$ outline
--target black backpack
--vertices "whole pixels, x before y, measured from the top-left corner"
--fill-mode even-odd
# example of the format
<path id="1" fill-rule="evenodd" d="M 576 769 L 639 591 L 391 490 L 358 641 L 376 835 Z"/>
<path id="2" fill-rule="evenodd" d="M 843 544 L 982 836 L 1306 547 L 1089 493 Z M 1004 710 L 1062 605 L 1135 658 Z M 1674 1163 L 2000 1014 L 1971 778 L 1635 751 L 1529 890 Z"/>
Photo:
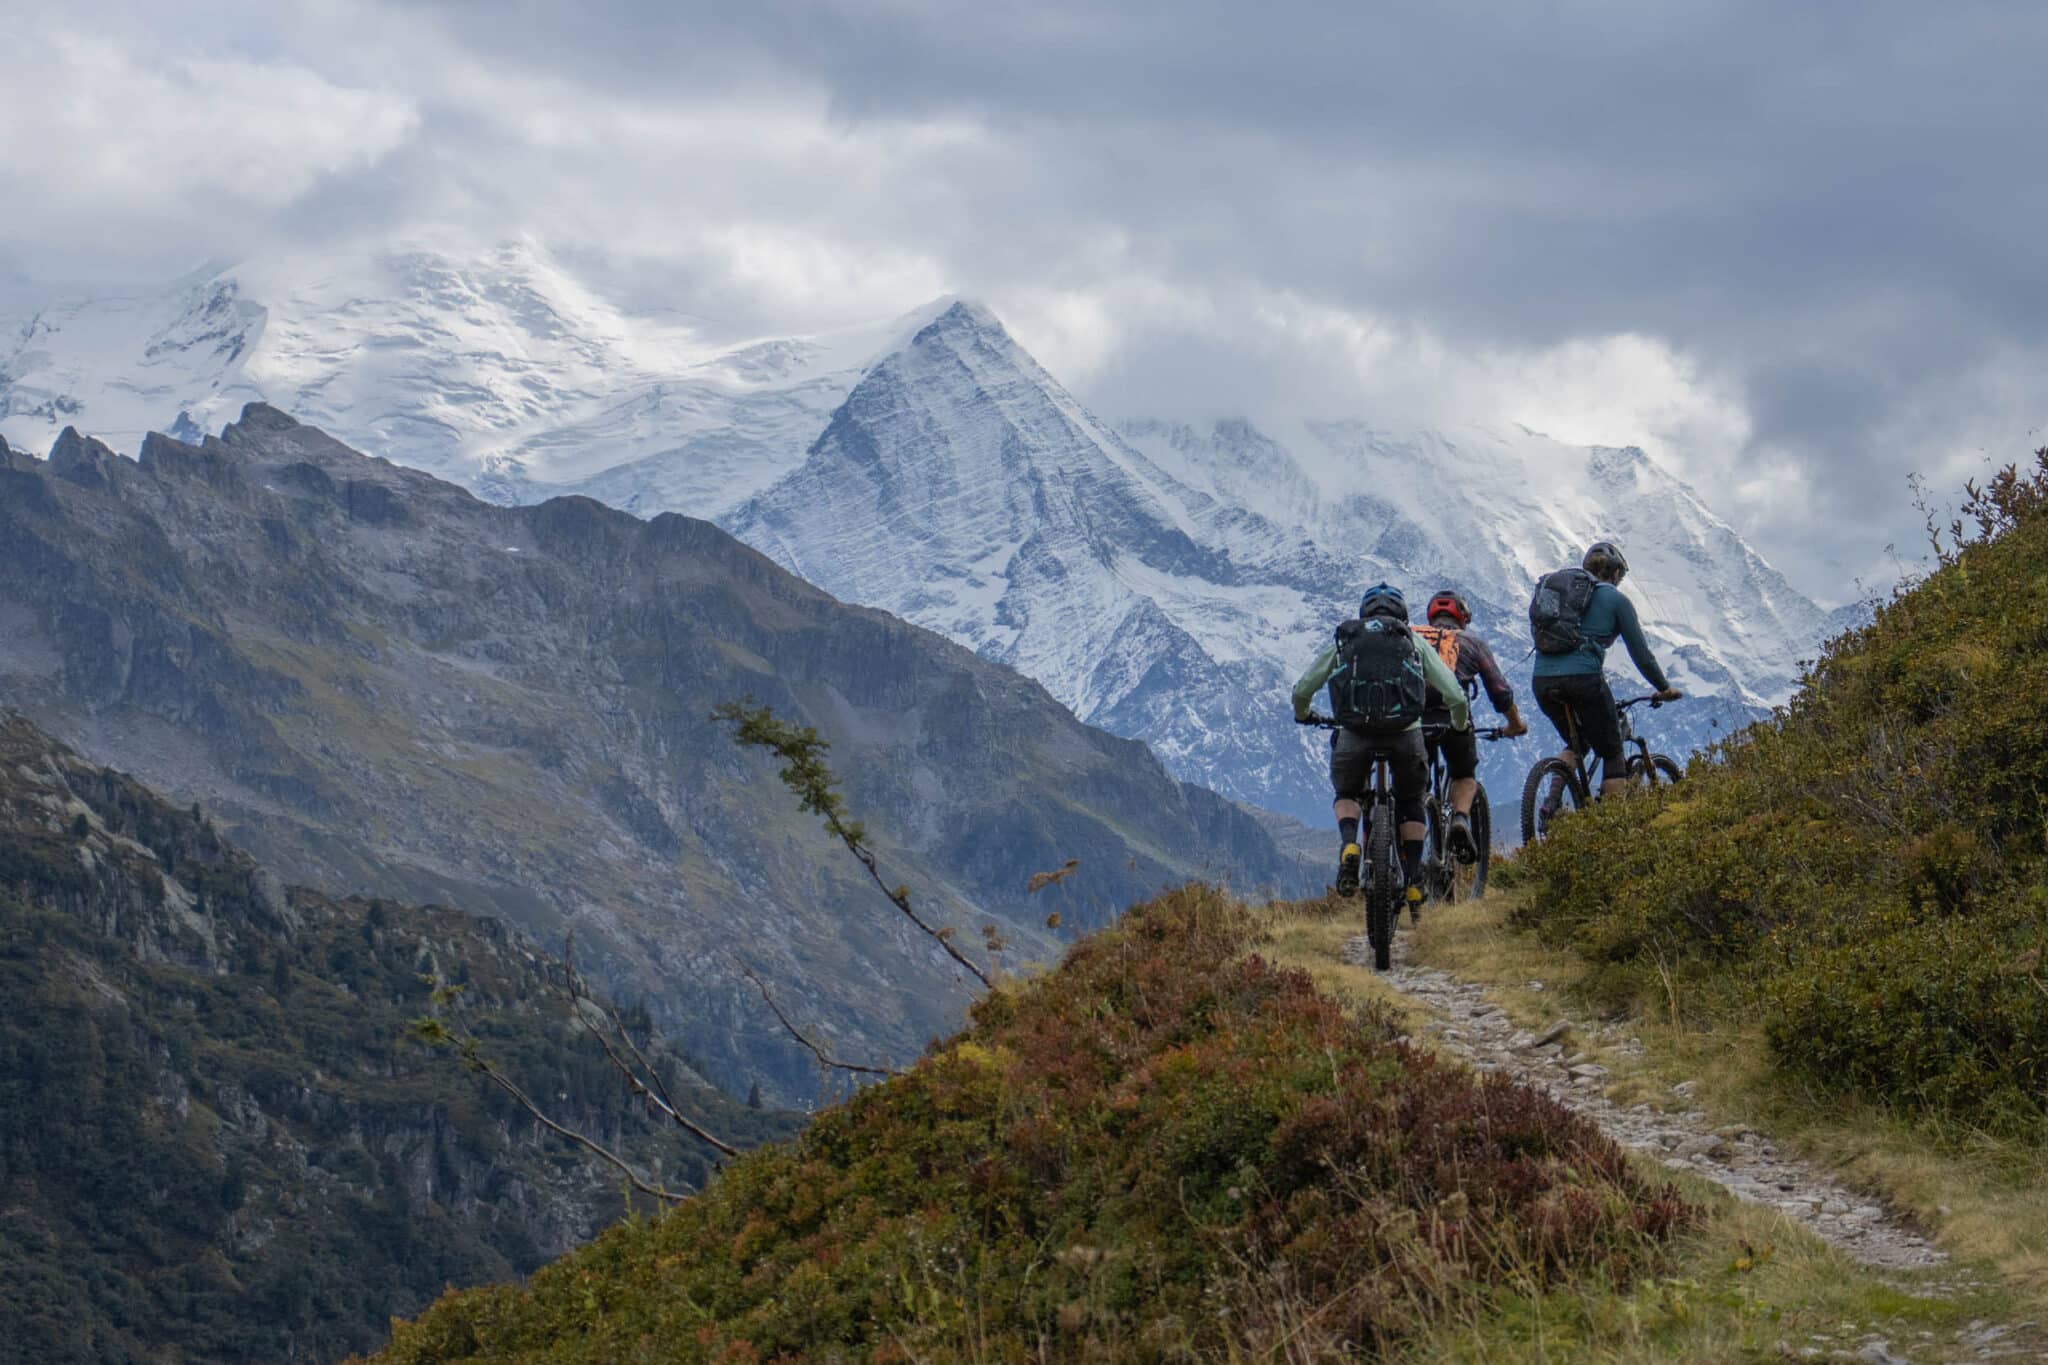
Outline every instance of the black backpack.
<path id="1" fill-rule="evenodd" d="M 1390 734 L 1405 730 L 1422 719 L 1429 690 L 1423 666 L 1408 624 L 1386 617 L 1378 616 L 1343 621 L 1336 629 L 1337 666 L 1327 685 L 1332 718 L 1345 728 L 1371 734 Z"/>
<path id="2" fill-rule="evenodd" d="M 1597 585 L 1597 580 L 1583 568 L 1567 568 L 1550 573 L 1539 580 L 1529 607 L 1529 615 L 1536 651 L 1550 655 L 1571 654 L 1586 642 L 1581 622 Z"/>

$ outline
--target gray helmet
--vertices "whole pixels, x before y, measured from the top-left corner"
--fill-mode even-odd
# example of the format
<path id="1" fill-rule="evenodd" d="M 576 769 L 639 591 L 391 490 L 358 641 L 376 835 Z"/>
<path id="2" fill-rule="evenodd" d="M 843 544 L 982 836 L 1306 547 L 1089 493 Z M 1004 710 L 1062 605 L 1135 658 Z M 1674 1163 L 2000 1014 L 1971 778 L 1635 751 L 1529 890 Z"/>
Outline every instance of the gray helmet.
<path id="1" fill-rule="evenodd" d="M 1363 595 L 1359 610 L 1359 617 L 1385 616 L 1404 621 L 1409 620 L 1409 610 L 1403 594 L 1391 584 L 1382 582 L 1367 589 Z"/>
<path id="2" fill-rule="evenodd" d="M 1627 572 L 1629 566 L 1620 548 L 1610 541 L 1599 541 L 1590 546 L 1582 560 L 1582 568 L 1596 578 L 1610 582 L 1619 582 Z"/>

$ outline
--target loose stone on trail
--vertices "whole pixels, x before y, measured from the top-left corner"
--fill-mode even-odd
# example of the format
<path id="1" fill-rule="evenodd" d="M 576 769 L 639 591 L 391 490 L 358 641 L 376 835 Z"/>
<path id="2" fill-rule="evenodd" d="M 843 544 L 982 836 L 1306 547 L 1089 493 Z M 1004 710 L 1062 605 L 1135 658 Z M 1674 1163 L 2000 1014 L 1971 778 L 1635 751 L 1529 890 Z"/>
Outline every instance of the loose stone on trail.
<path id="1" fill-rule="evenodd" d="M 1505 1072 L 1586 1116 L 1622 1146 L 1654 1155 L 1664 1166 L 1713 1180 L 1738 1198 L 1776 1208 L 1857 1262 L 1887 1269 L 1918 1269 L 1946 1264 L 1947 1255 L 1862 1196 L 1845 1189 L 1816 1168 L 1782 1155 L 1761 1135 L 1741 1124 L 1717 1129 L 1701 1111 L 1670 1113 L 1643 1104 L 1621 1107 L 1601 1093 L 1610 1070 L 1582 1050 L 1565 1057 L 1559 1042 L 1574 1031 L 1618 1055 L 1640 1054 L 1639 1041 L 1560 1019 L 1531 1040 L 1477 985 L 1409 962 L 1410 935 L 1396 935 L 1394 970 L 1381 978 L 1440 1017 L 1425 1030 L 1447 1051 L 1480 1070 Z M 1346 944 L 1346 959 L 1369 968 L 1372 950 L 1362 935 Z M 1671 1088 L 1680 1101 L 1691 1101 L 1700 1083 L 1690 1079 Z"/>

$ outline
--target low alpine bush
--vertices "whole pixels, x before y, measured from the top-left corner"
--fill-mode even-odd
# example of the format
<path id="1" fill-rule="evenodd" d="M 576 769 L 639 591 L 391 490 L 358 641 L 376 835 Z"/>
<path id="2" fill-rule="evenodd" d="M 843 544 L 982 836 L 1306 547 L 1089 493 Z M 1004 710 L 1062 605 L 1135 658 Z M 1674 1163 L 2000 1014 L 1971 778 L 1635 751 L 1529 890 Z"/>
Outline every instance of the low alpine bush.
<path id="1" fill-rule="evenodd" d="M 1525 1290 L 1583 1275 L 1626 1282 L 1692 1214 L 1671 1188 L 1648 1185 L 1595 1129 L 1548 1098 L 1497 1077 L 1481 1077 L 1396 1041 L 1389 1020 L 1348 1014 L 1301 975 L 1259 958 L 1254 918 L 1216 890 L 1190 886 L 1129 912 L 1117 926 L 1077 943 L 1056 970 L 982 999 L 964 1032 L 900 1075 L 820 1115 L 797 1141 L 739 1158 L 700 1196 L 657 1218 L 623 1225 L 535 1276 L 529 1285 L 453 1293 L 417 1321 L 399 1325 L 386 1361 L 1157 1360 L 1251 1356 L 1331 1360 L 1380 1351 L 1468 1297 L 1510 1280 Z"/>

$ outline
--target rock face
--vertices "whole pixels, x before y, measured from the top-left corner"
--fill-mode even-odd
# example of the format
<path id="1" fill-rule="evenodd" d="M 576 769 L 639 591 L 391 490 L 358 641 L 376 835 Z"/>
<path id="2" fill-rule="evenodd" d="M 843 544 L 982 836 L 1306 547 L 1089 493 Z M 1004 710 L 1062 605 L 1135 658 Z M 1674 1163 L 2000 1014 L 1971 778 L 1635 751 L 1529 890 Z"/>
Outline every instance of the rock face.
<path id="1" fill-rule="evenodd" d="M 984 922 L 1010 939 L 1012 962 L 1053 953 L 1049 910 L 1076 928 L 1100 922 L 1139 895 L 1198 872 L 1232 876 L 1245 886 L 1291 885 L 1299 869 L 1239 807 L 1171 779 L 1143 746 L 1079 725 L 1042 687 L 898 619 L 834 601 L 709 524 L 670 514 L 646 522 L 581 498 L 510 509 L 354 451 L 273 409 L 253 404 L 233 427 L 196 445 L 152 434 L 134 462 L 67 431 L 46 462 L 10 455 L 0 474 L 0 695 L 89 756 L 119 762 L 179 801 L 199 800 L 237 840 L 291 881 L 487 911 L 551 942 L 571 927 L 601 983 L 647 1008 L 730 1091 L 801 1099 L 817 1077 L 739 973 L 751 967 L 842 1054 L 903 1059 L 955 1019 L 967 992 L 942 952 L 902 924 L 861 872 L 709 714 L 716 703 L 750 696 L 819 728 L 855 813 L 873 829 L 885 874 L 974 943 Z M 1050 894 L 1028 896 L 1027 879 L 1075 857 L 1081 869 Z"/>
<path id="2" fill-rule="evenodd" d="M 588 1165 L 451 1058 L 408 1040 L 408 1021 L 429 1009 L 427 977 L 463 985 L 455 1009 L 491 1055 L 556 1114 L 682 1188 L 702 1183 L 713 1155 L 626 1106 L 602 1055 L 557 1005 L 534 949 L 491 921 L 383 901 L 342 901 L 282 884 L 226 841 L 205 814 L 170 805 L 127 776 L 83 762 L 18 716 L 0 712 L 0 1209 L 1 1356 L 39 1362 L 328 1360 L 378 1344 L 391 1314 L 416 1311 L 445 1287 L 521 1275 L 589 1237 L 621 1212 L 616 1177 Z M 666 1057 L 684 1107 L 729 1142 L 749 1144 L 795 1131 L 799 1117 L 734 1104 Z"/>

